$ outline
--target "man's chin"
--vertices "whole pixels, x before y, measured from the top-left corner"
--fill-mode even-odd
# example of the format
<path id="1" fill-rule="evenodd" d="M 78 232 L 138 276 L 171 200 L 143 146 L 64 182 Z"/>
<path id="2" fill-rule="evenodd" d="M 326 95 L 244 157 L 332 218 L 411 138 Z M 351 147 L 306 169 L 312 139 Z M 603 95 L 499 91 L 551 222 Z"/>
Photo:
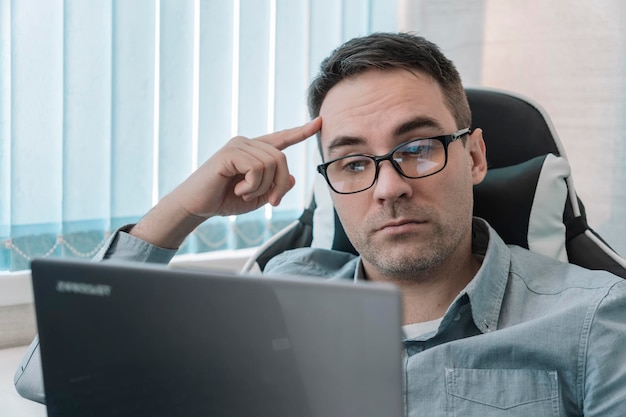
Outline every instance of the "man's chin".
<path id="1" fill-rule="evenodd" d="M 365 262 L 370 264 L 381 273 L 386 275 L 391 274 L 400 279 L 403 277 L 411 277 L 428 270 L 432 268 L 438 264 L 439 260 L 438 254 L 413 248 L 406 248 L 403 252 L 394 246 L 393 250 L 383 250 L 376 252 L 360 253 Z"/>

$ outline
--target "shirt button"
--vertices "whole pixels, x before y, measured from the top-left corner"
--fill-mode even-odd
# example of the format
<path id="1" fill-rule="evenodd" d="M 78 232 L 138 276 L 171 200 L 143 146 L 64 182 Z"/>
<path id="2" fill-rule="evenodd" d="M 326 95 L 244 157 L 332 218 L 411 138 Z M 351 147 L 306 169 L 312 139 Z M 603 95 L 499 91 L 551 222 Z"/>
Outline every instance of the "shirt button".
<path id="1" fill-rule="evenodd" d="M 486 332 L 491 332 L 492 329 L 489 326 L 489 324 L 487 320 L 483 320 L 483 324 L 485 328 Z"/>

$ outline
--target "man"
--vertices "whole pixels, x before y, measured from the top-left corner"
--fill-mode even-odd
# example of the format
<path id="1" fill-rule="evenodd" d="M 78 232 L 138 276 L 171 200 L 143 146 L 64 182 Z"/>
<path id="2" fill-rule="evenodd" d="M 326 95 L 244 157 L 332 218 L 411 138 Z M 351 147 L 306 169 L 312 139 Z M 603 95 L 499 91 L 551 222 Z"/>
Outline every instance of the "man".
<path id="1" fill-rule="evenodd" d="M 319 169 L 327 181 L 341 222 L 360 258 L 327 251 L 320 258 L 318 250 L 307 248 L 283 253 L 268 263 L 266 272 L 323 275 L 338 278 L 392 282 L 403 289 L 405 336 L 405 398 L 407 415 L 518 416 L 622 416 L 626 407 L 626 349 L 623 343 L 626 326 L 626 282 L 606 272 L 593 272 L 506 245 L 485 221 L 472 217 L 472 188 L 486 176 L 486 152 L 480 128 L 471 130 L 470 112 L 458 72 L 433 43 L 409 34 L 375 34 L 347 42 L 322 63 L 320 74 L 309 89 L 309 106 L 313 120 L 303 126 L 254 139 L 234 138 L 169 195 L 163 198 L 138 224 L 115 233 L 102 256 L 167 263 L 184 238 L 203 221 L 212 216 L 244 213 L 268 202 L 275 206 L 293 185 L 282 150 L 317 133 L 324 162 Z M 36 399 L 38 368 L 26 360 L 16 375 L 17 390 L 33 381 L 30 392 L 19 391 Z"/>

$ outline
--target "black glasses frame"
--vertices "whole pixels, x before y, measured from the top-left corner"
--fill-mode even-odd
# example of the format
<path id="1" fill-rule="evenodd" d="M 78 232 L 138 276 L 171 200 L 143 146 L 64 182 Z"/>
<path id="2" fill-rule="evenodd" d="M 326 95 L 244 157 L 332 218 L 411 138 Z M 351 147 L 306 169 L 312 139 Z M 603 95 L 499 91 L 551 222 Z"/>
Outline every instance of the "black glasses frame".
<path id="1" fill-rule="evenodd" d="M 424 178 L 435 174 L 442 171 L 447 165 L 448 159 L 448 146 L 455 141 L 471 133 L 472 128 L 465 128 L 449 135 L 443 135 L 435 137 L 419 138 L 414 138 L 398 145 L 385 155 L 378 156 L 367 154 L 352 154 L 337 158 L 317 166 L 317 170 L 325 179 L 330 188 L 335 192 L 339 194 L 352 194 L 361 192 L 370 188 L 376 183 L 379 173 L 379 163 L 386 160 L 391 163 L 395 170 L 403 177 L 413 179 Z M 445 156 L 444 162 L 440 169 L 428 174 L 421 176 L 410 176 L 405 174 L 397 162 L 393 158 L 393 154 L 405 145 L 418 140 L 437 140 L 443 144 Z M 327 169 L 329 165 L 335 162 L 346 158 L 357 157 L 369 158 L 375 162 L 375 175 L 371 184 L 367 187 L 357 191 L 343 192 L 337 191 L 333 186 L 328 178 Z"/>

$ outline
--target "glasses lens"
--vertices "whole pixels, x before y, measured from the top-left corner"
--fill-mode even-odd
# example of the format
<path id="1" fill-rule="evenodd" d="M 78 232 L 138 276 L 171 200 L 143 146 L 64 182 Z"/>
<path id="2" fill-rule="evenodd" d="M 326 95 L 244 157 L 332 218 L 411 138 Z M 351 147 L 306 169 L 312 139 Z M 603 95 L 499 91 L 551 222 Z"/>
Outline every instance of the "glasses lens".
<path id="1" fill-rule="evenodd" d="M 417 178 L 426 176 L 436 172 L 441 169 L 445 164 L 445 150 L 442 142 L 435 139 L 420 139 L 408 143 L 396 150 L 393 155 L 393 160 L 400 168 L 405 176 L 413 178 Z"/>
<path id="2" fill-rule="evenodd" d="M 339 193 L 351 193 L 361 191 L 367 189 L 373 184 L 375 177 L 375 161 L 369 157 L 356 155 L 358 156 L 349 156 L 335 161 L 327 166 L 326 173 L 331 186 Z"/>

